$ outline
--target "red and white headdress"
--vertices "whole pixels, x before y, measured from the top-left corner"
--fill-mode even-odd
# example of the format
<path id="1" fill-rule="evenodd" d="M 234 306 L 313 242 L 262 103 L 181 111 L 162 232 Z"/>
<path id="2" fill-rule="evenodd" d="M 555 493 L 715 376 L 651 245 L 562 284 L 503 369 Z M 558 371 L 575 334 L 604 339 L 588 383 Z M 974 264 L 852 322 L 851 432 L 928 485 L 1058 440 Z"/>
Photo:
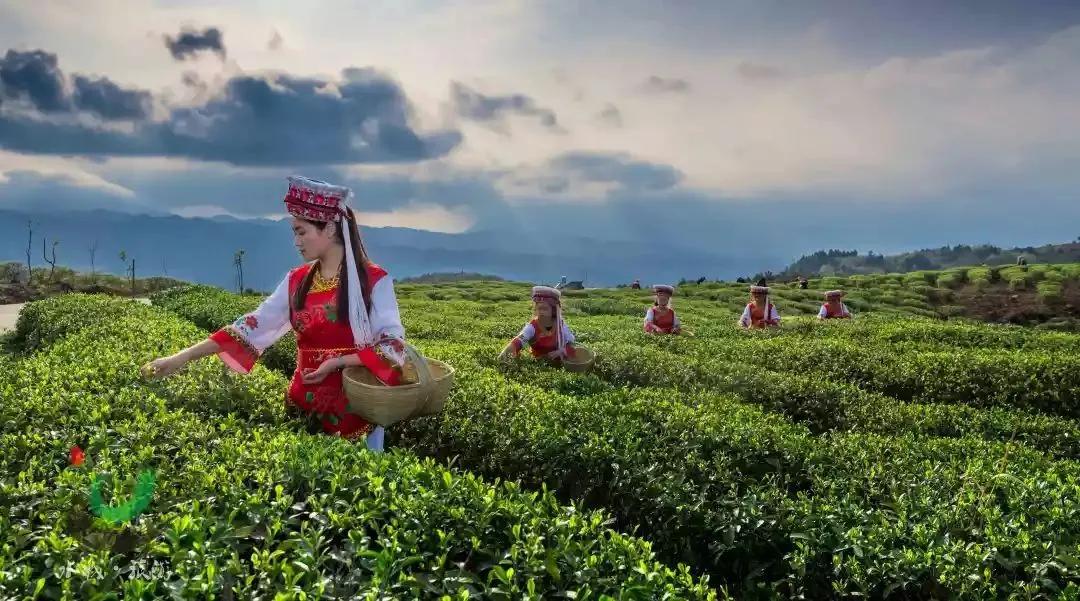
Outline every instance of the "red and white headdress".
<path id="1" fill-rule="evenodd" d="M 284 201 L 290 214 L 305 220 L 321 222 L 339 222 L 345 213 L 346 204 L 352 194 L 348 187 L 335 185 L 325 182 L 300 176 L 288 176 L 289 187 Z"/>
<path id="2" fill-rule="evenodd" d="M 826 300 L 839 299 L 846 295 L 845 291 L 839 290 L 830 290 L 825 293 Z"/>
<path id="3" fill-rule="evenodd" d="M 536 302 L 548 302 L 557 306 L 561 304 L 561 292 L 557 289 L 546 286 L 534 286 L 532 289 L 532 299 Z"/>
<path id="4" fill-rule="evenodd" d="M 337 224 L 343 233 L 348 287 L 348 311 L 349 321 L 355 343 L 359 346 L 368 346 L 374 343 L 368 312 L 362 295 L 356 258 L 353 252 L 351 227 L 342 218 L 347 215 L 348 202 L 352 200 L 353 194 L 350 188 L 329 183 L 301 176 L 289 176 L 288 181 L 289 185 L 284 201 L 289 213 L 301 219 L 318 222 L 331 222 Z"/>
<path id="5" fill-rule="evenodd" d="M 765 295 L 769 294 L 770 290 L 769 286 L 752 285 L 750 289 L 751 294 L 765 294 Z"/>
<path id="6" fill-rule="evenodd" d="M 546 303 L 552 306 L 554 310 L 554 316 L 556 335 L 556 352 L 560 357 L 565 355 L 565 342 L 563 333 L 564 325 L 561 310 L 561 292 L 557 289 L 546 286 L 534 286 L 532 289 L 532 300 L 535 302 L 541 302 Z"/>
<path id="7" fill-rule="evenodd" d="M 667 285 L 654 285 L 653 288 L 654 293 L 665 293 L 669 295 L 674 295 L 674 287 Z"/>

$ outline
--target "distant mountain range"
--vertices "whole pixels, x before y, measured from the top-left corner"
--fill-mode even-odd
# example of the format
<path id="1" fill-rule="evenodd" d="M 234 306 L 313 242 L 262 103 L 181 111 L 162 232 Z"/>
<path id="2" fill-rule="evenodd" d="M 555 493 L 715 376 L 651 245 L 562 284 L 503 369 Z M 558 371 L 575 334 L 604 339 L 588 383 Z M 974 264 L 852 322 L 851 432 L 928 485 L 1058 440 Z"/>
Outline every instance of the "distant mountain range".
<path id="1" fill-rule="evenodd" d="M 96 242 L 95 268 L 100 272 L 123 274 L 125 269 L 118 255 L 122 251 L 135 260 L 137 277 L 161 275 L 228 288 L 235 287 L 233 258 L 236 250 L 245 249 L 245 287 L 270 290 L 290 268 L 302 262 L 294 248 L 288 223 L 268 220 L 240 220 L 226 217 L 202 218 L 140 215 L 103 211 L 49 213 L 0 211 L 0 261 L 25 261 L 29 221 L 33 222 L 32 264 L 42 266 L 42 237 L 50 247 L 56 239 L 58 263 L 84 272 L 91 269 L 89 246 Z M 493 274 L 509 279 L 543 283 L 557 282 L 561 275 L 596 286 L 609 286 L 640 279 L 644 283 L 677 281 L 681 278 L 731 278 L 762 260 L 679 248 L 674 245 L 641 245 L 629 242 L 570 237 L 531 242 L 512 232 L 487 232 L 448 234 L 401 228 L 368 228 L 361 229 L 371 258 L 388 269 L 397 279 L 435 272 L 475 272 Z M 783 258 L 771 257 L 769 262 L 779 265 Z"/>

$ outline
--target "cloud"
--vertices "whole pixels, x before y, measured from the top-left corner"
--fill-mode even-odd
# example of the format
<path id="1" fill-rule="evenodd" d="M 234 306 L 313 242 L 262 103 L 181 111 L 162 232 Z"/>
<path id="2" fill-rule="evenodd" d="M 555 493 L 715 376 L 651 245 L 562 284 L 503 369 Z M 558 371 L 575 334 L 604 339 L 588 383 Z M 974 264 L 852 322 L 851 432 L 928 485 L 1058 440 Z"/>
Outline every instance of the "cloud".
<path id="1" fill-rule="evenodd" d="M 783 72 L 778 68 L 770 65 L 748 61 L 743 61 L 737 67 L 737 72 L 740 78 L 752 82 L 774 80 L 783 77 Z"/>
<path id="2" fill-rule="evenodd" d="M 654 191 L 670 189 L 677 185 L 682 177 L 679 171 L 669 165 L 663 165 L 635 159 L 624 153 L 604 153 L 572 152 L 556 157 L 549 162 L 549 166 L 561 172 L 575 175 L 586 181 L 617 183 L 622 190 L 637 191 Z"/>
<path id="3" fill-rule="evenodd" d="M 596 117 L 596 122 L 603 126 L 614 128 L 619 128 L 623 126 L 623 120 L 621 111 L 614 105 L 609 103 L 605 107 Z"/>
<path id="4" fill-rule="evenodd" d="M 286 187 L 286 178 L 293 170 L 238 168 L 220 164 L 190 163 L 173 159 L 112 159 L 100 164 L 78 163 L 67 159 L 28 157 L 0 153 L 0 166 L 11 160 L 12 170 L 0 169 L 0 179 L 5 191 L 2 208 L 26 208 L 23 204 L 33 197 L 35 209 L 108 208 L 125 211 L 169 213 L 185 217 L 279 218 L 286 214 L 282 200 Z M 335 168 L 303 169 L 302 174 L 352 187 L 356 196 L 353 205 L 365 225 L 406 227 L 446 233 L 458 233 L 468 230 L 474 223 L 473 211 L 484 209 L 496 196 L 489 184 L 460 176 L 426 182 L 402 175 L 369 175 L 357 178 L 340 173 Z M 48 196 L 52 190 L 57 190 L 55 199 Z"/>
<path id="5" fill-rule="evenodd" d="M 195 93 L 197 97 L 204 98 L 210 87 L 208 83 L 202 79 L 198 72 L 194 71 L 187 71 L 182 74 L 181 79 L 182 84 Z"/>
<path id="6" fill-rule="evenodd" d="M 76 74 L 69 83 L 59 66 L 57 56 L 41 50 L 22 52 L 10 49 L 0 62 L 0 97 L 22 101 L 30 111 L 51 117 L 59 117 L 84 112 L 92 114 L 104 120 L 139 120 L 148 117 L 153 99 L 148 91 L 122 88 L 106 77 L 92 78 Z M 9 111 L 10 114 L 21 114 L 25 116 L 27 112 Z M 7 141 L 0 136 L 0 145 Z"/>
<path id="7" fill-rule="evenodd" d="M 138 212 L 145 213 L 154 210 L 153 206 L 136 197 L 132 191 L 112 183 L 101 180 L 96 181 L 84 174 L 72 174 L 55 171 L 40 171 L 33 169 L 20 169 L 0 172 L 0 181 L 4 188 L 4 193 L 0 195 L 0 209 L 31 211 L 44 209 L 55 212 L 75 210 L 106 209 L 128 212 Z"/>
<path id="8" fill-rule="evenodd" d="M 489 96 L 476 91 L 459 82 L 453 81 L 451 85 L 451 101 L 458 115 L 471 120 L 482 122 L 499 122 L 509 113 L 538 117 L 541 125 L 552 130 L 560 130 L 556 115 L 552 110 L 538 106 L 534 99 L 522 94 L 515 94 L 499 96 Z"/>
<path id="9" fill-rule="evenodd" d="M 459 120 L 468 137 L 445 160 L 462 169 L 498 169 L 524 165 L 537 170 L 550 158 L 574 149 L 629 153 L 640 160 L 671 166 L 685 175 L 680 186 L 702 190 L 718 205 L 739 198 L 803 200 L 830 198 L 875 203 L 931 197 L 948 203 L 955 194 L 989 182 L 1009 183 L 1021 199 L 1045 193 L 1046 186 L 1075 191 L 1080 171 L 1063 167 L 1080 157 L 1078 58 L 1075 30 L 1061 30 L 1071 21 L 1048 19 L 1044 12 L 1030 13 L 1059 35 L 1033 37 L 1016 44 L 993 35 L 963 38 L 942 35 L 935 46 L 882 44 L 869 37 L 831 25 L 813 35 L 803 27 L 819 17 L 800 8 L 800 24 L 780 31 L 736 25 L 718 8 L 707 13 L 652 6 L 649 12 L 695 24 L 693 40 L 685 28 L 667 27 L 598 4 L 584 21 L 576 11 L 561 10 L 559 22 L 542 21 L 535 5 L 495 27 L 464 1 L 455 5 L 476 27 L 467 32 L 442 15 L 382 6 L 377 13 L 401 27 L 387 27 L 385 19 L 360 19 L 371 7 L 340 7 L 356 19 L 342 20 L 340 10 L 299 18 L 304 9 L 289 4 L 244 16 L 245 7 L 200 7 L 196 13 L 136 2 L 141 30 L 125 38 L 130 23 L 110 18 L 98 28 L 87 28 L 68 11 L 11 9 L 19 18 L 0 24 L 13 48 L 48 39 L 69 71 L 107 75 L 114 81 L 154 87 L 176 85 L 181 70 L 198 63 L 177 63 L 161 49 L 161 36 L 145 36 L 146 29 L 175 34 L 181 22 L 211 23 L 230 33 L 229 57 L 246 67 L 283 68 L 295 75 L 319 73 L 333 81 L 344 57 L 362 56 L 393 73 L 417 108 L 417 127 L 447 99 L 451 79 L 497 97 L 520 93 L 551 113 L 570 134 L 553 136 L 533 117 L 504 110 L 494 121 Z M 212 65 L 201 64 L 210 89 L 194 103 L 196 111 L 225 94 L 224 83 L 235 70 L 214 77 Z M 569 199 L 579 183 L 557 173 L 536 189 Z M 689 93 L 640 93 L 650 77 L 687 82 Z M 574 104 L 571 89 L 548 75 L 553 67 L 564 70 L 564 79 L 585 89 L 590 102 Z M 624 125 L 615 128 L 596 116 L 608 100 L 617 105 Z M 266 52 L 267 41 L 275 27 L 287 35 L 288 52 Z M 490 125 L 502 119 L 514 127 L 513 145 Z M 979 48 L 994 43 L 991 55 L 965 56 L 956 48 Z M 468 78 L 482 76 L 503 86 L 486 88 Z M 126 4 L 108 7 L 111 18 L 133 9 Z M 550 52 L 540 64 L 533 60 L 544 43 Z M 580 35 L 576 27 L 602 30 L 605 35 Z M 841 33 L 859 46 L 835 44 Z M 448 42 L 415 46 L 416 38 Z M 896 37 L 897 31 L 882 26 L 881 35 Z M 11 144 L 0 133 L 0 147 Z M 346 29 L 363 27 L 351 37 Z M 904 32 L 918 25 L 907 21 Z"/>
<path id="10" fill-rule="evenodd" d="M 678 78 L 667 78 L 655 75 L 650 75 L 641 85 L 641 89 L 646 92 L 651 93 L 687 93 L 690 89 L 690 84 L 687 80 Z"/>
<path id="11" fill-rule="evenodd" d="M 374 227 L 403 227 L 445 233 L 461 233 L 467 231 L 473 224 L 475 220 L 466 212 L 460 209 L 456 210 L 451 210 L 439 205 L 431 204 L 411 204 L 391 211 L 377 212 L 359 211 L 358 219 L 362 225 Z"/>
<path id="12" fill-rule="evenodd" d="M 57 56 L 40 50 L 21 52 L 10 48 L 0 62 L 0 96 L 10 99 L 26 99 L 38 110 L 44 112 L 59 112 L 69 110 L 70 104 L 65 88 L 63 75 L 58 66 Z"/>
<path id="13" fill-rule="evenodd" d="M 572 200 L 605 199 L 621 194 L 649 194 L 671 190 L 679 184 L 683 177 L 682 173 L 674 167 L 636 159 L 625 153 L 606 153 L 577 151 L 561 154 L 536 167 L 522 167 L 504 172 L 498 182 L 502 191 L 514 196 L 564 196 Z"/>
<path id="14" fill-rule="evenodd" d="M 152 101 L 150 92 L 139 90 L 128 90 L 122 88 L 107 78 L 92 79 L 76 74 L 73 79 L 74 88 L 73 100 L 76 107 L 96 114 L 104 119 L 113 120 L 141 120 L 148 117 Z"/>
<path id="15" fill-rule="evenodd" d="M 164 121 L 138 120 L 131 129 L 106 128 L 79 120 L 49 120 L 33 114 L 0 112 L 0 145 L 8 149 L 32 153 L 95 156 L 168 156 L 245 165 L 294 165 L 416 161 L 445 155 L 460 143 L 461 134 L 451 130 L 422 135 L 410 126 L 411 108 L 404 92 L 396 82 L 374 69 L 348 68 L 335 80 L 298 77 L 285 74 L 254 75 L 242 74 L 231 77 L 220 92 L 198 105 L 174 109 Z M 76 105 L 109 119 L 145 117 L 150 97 L 145 93 L 121 89 L 106 79 L 92 80 L 76 76 Z M 5 82 L 4 93 L 11 96 L 23 90 L 35 90 L 37 105 L 70 104 L 64 95 L 46 94 L 48 87 L 41 81 L 64 81 L 53 54 L 37 53 L 29 58 L 8 52 L 8 63 L 14 63 L 9 79 L 17 84 L 10 90 Z"/>
<path id="16" fill-rule="evenodd" d="M 186 60 L 203 51 L 211 51 L 215 53 L 224 61 L 226 54 L 222 33 L 217 27 L 209 27 L 200 32 L 191 28 L 185 28 L 175 37 L 164 35 L 164 42 L 173 58 L 178 61 Z"/>
<path id="17" fill-rule="evenodd" d="M 278 51 L 282 49 L 284 45 L 284 39 L 280 33 L 280 32 L 275 29 L 272 33 L 272 35 L 268 43 L 267 48 L 272 51 Z"/>

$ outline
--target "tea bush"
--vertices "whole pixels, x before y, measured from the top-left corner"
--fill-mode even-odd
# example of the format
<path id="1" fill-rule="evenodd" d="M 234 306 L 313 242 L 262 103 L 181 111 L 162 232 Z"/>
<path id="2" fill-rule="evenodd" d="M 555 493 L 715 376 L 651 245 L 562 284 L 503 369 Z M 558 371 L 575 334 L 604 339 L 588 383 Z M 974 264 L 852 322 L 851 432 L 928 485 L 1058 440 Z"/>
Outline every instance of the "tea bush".
<path id="1" fill-rule="evenodd" d="M 150 384 L 139 379 L 138 366 L 157 353 L 172 351 L 206 334 L 194 326 L 157 309 L 128 304 L 119 309 L 96 297 L 74 297 L 39 303 L 19 321 L 25 339 L 38 341 L 30 355 L 8 361 L 0 377 L 0 596 L 6 598 L 415 598 L 715 598 L 716 593 L 682 567 L 673 570 L 655 561 L 649 543 L 610 531 L 606 514 L 560 504 L 552 493 L 523 491 L 513 483 L 485 481 L 402 452 L 374 455 L 345 440 L 310 435 L 283 414 L 284 378 L 259 367 L 249 377 L 228 379 L 213 361 L 191 366 L 171 380 Z M 110 497 L 127 489 L 136 473 L 149 466 L 158 473 L 156 493 L 147 512 L 130 524 L 109 525 L 91 516 L 85 497 L 93 473 L 111 474 Z M 75 443 L 86 449 L 87 463 L 81 468 L 67 465 L 67 449 Z"/>
<path id="2" fill-rule="evenodd" d="M 491 359 L 528 312 L 528 302 L 493 305 L 461 301 L 439 302 L 400 296 L 409 335 L 428 355 L 449 361 L 459 369 L 458 384 L 443 414 L 390 429 L 392 441 L 483 475 L 518 480 L 531 488 L 553 490 L 561 499 L 610 510 L 619 528 L 648 537 L 667 562 L 683 561 L 744 597 L 986 598 L 1076 594 L 1078 464 L 1046 456 L 1078 458 L 1078 426 L 1072 419 L 1036 414 L 958 397 L 941 404 L 918 378 L 891 377 L 928 402 L 907 402 L 859 387 L 890 372 L 873 362 L 957 352 L 978 358 L 982 342 L 1001 345 L 991 356 L 1054 357 L 1078 344 L 1075 336 L 961 324 L 934 334 L 932 322 L 881 316 L 840 324 L 795 318 L 779 333 L 746 334 L 730 326 L 734 311 L 682 298 L 679 305 L 725 320 L 700 329 L 709 335 L 686 339 L 648 337 L 640 333 L 639 317 L 606 313 L 573 315 L 575 332 L 601 354 L 593 375 L 574 375 L 525 362 L 512 368 L 500 368 Z M 976 384 L 1006 400 L 1027 399 L 1038 406 L 1040 397 L 998 380 L 978 382 L 985 372 L 964 373 L 962 360 L 950 368 L 969 382 L 955 390 L 935 384 L 929 390 L 959 393 Z M 808 375 L 807 358 L 834 347 L 848 350 Z M 918 358 L 897 373 L 937 370 Z M 1045 382 L 1068 382 L 1069 374 L 1051 369 L 1041 376 Z M 992 362 L 1010 378 L 1026 371 Z M 860 349 L 886 355 L 858 363 Z M 626 296 L 647 303 L 648 294 Z"/>

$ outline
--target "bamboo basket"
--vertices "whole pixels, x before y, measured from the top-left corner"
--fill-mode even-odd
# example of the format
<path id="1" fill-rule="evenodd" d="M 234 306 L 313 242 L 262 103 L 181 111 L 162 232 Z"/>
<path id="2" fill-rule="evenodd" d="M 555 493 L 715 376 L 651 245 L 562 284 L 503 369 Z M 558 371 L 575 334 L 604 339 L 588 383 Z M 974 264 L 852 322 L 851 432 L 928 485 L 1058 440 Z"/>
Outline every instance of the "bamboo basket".
<path id="1" fill-rule="evenodd" d="M 425 358 L 411 345 L 405 344 L 405 351 L 409 361 L 416 370 L 418 382 L 397 386 L 387 386 L 380 381 L 365 367 L 356 366 L 345 369 L 342 374 L 343 387 L 348 403 L 348 412 L 357 414 L 370 423 L 386 426 L 409 419 L 435 414 L 441 411 L 453 385 L 455 370 L 450 365 L 437 360 Z"/>
<path id="2" fill-rule="evenodd" d="M 562 357 L 562 365 L 564 369 L 573 372 L 583 373 L 589 371 L 592 367 L 595 361 L 595 352 L 587 347 L 574 345 L 575 357 Z"/>

